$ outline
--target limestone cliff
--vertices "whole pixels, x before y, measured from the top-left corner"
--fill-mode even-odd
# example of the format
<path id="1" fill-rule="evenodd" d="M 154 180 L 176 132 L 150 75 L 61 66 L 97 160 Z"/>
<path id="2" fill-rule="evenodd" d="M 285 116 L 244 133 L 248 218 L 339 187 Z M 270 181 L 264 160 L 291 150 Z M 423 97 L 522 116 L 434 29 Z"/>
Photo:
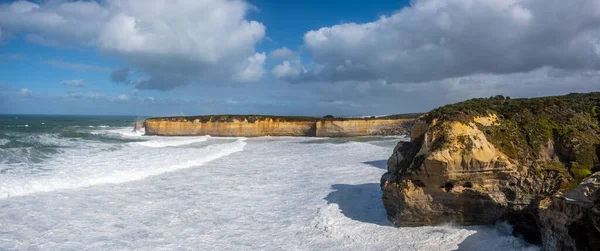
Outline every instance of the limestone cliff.
<path id="1" fill-rule="evenodd" d="M 213 116 L 183 117 L 151 118 L 144 122 L 146 135 L 184 136 L 189 135 L 234 136 L 252 137 L 257 136 L 303 136 L 336 137 L 378 135 L 398 135 L 405 134 L 414 119 L 390 117 L 386 118 L 362 118 L 358 119 L 338 118 L 318 119 L 320 118 L 305 117 L 265 116 L 251 115 L 217 115 Z"/>
<path id="2" fill-rule="evenodd" d="M 399 226 L 413 226 L 452 223 L 467 225 L 492 223 L 498 220 L 507 220 L 514 224 L 514 229 L 533 242 L 541 242 L 538 207 L 541 201 L 574 188 L 587 176 L 598 162 L 600 151 L 600 128 L 597 121 L 600 93 L 572 94 L 567 96 L 511 100 L 497 97 L 488 99 L 477 99 L 439 108 L 420 117 L 411 130 L 411 142 L 399 142 L 388 162 L 388 171 L 381 179 L 384 205 L 389 219 Z"/>
<path id="3" fill-rule="evenodd" d="M 143 121 L 139 121 L 134 123 L 134 128 L 133 130 L 134 132 L 140 130 L 142 128 L 144 128 L 144 123 Z"/>
<path id="4" fill-rule="evenodd" d="M 587 178 L 576 188 L 565 194 L 544 200 L 540 204 L 539 210 L 540 226 L 545 251 L 593 250 L 600 250 L 600 171 Z"/>

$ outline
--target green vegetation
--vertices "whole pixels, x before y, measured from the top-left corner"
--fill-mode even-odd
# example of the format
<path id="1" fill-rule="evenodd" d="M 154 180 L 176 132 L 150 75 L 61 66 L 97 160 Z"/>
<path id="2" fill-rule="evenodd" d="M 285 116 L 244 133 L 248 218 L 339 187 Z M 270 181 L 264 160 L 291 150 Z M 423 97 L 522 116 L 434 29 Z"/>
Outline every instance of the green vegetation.
<path id="1" fill-rule="evenodd" d="M 415 119 L 425 114 L 426 113 L 407 113 L 405 114 L 399 114 L 391 115 L 380 117 L 378 118 L 385 119 Z"/>
<path id="2" fill-rule="evenodd" d="M 381 117 L 378 118 L 373 116 L 366 118 L 353 118 L 335 117 L 331 115 L 327 115 L 322 118 L 303 116 L 281 116 L 259 115 L 255 115 L 251 114 L 247 115 L 214 115 L 192 116 L 159 117 L 147 119 L 151 121 L 156 120 L 161 121 L 184 122 L 197 120 L 202 123 L 213 122 L 231 122 L 235 120 L 242 120 L 246 119 L 251 123 L 268 119 L 272 119 L 276 121 L 287 122 L 313 122 L 322 120 L 335 121 L 358 120 L 387 119 L 415 119 L 422 115 L 422 113 L 412 113 L 410 114 L 400 114 Z"/>
<path id="3" fill-rule="evenodd" d="M 567 174 L 571 177 L 571 182 L 568 187 L 576 186 L 584 178 L 590 175 L 593 167 L 599 163 L 600 147 L 600 129 L 599 125 L 600 111 L 600 93 L 594 93 L 578 94 L 574 93 L 569 95 L 526 99 L 511 99 L 500 95 L 487 98 L 473 99 L 435 109 L 426 114 L 421 118 L 430 123 L 435 119 L 442 121 L 450 120 L 462 122 L 466 124 L 473 122 L 473 117 L 497 114 L 499 124 L 490 126 L 477 125 L 485 134 L 489 141 L 511 158 L 516 160 L 522 165 L 532 165 L 536 170 L 555 171 Z M 549 150 L 554 153 L 554 156 L 546 156 L 542 153 Z"/>
<path id="4" fill-rule="evenodd" d="M 169 121 L 176 122 L 182 122 L 193 121 L 197 120 L 202 123 L 213 122 L 231 122 L 235 120 L 242 120 L 247 119 L 251 123 L 268 119 L 272 119 L 278 121 L 300 122 L 303 121 L 316 121 L 320 119 L 314 117 L 298 116 L 279 116 L 257 115 L 205 115 L 203 116 L 186 116 L 168 117 L 164 117 L 150 118 L 149 120 Z"/>

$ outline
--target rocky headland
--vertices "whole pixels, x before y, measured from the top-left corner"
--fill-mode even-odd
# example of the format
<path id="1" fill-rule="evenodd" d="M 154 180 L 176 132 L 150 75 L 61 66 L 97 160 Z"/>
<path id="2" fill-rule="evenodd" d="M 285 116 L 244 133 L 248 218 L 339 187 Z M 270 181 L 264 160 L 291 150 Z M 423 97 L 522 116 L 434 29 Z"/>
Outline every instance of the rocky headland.
<path id="1" fill-rule="evenodd" d="M 145 135 L 180 136 L 198 135 L 251 137 L 260 136 L 296 136 L 319 137 L 343 137 L 377 135 L 401 135 L 406 134 L 418 115 L 409 114 L 407 115 L 395 115 L 382 117 L 356 118 L 338 118 L 328 117 L 324 118 L 308 117 L 278 116 L 248 115 L 214 115 L 204 116 L 150 118 L 144 121 Z"/>
<path id="2" fill-rule="evenodd" d="M 600 93 L 590 93 L 527 99 L 511 99 L 500 96 L 484 99 L 475 99 L 441 107 L 423 115 L 414 124 L 411 131 L 411 142 L 399 142 L 388 161 L 388 170 L 382 177 L 383 202 L 389 219 L 397 226 L 417 226 L 450 223 L 463 225 L 492 224 L 498 221 L 507 221 L 511 223 L 516 234 L 521 234 L 530 242 L 542 244 L 545 250 L 600 250 L 600 209 L 599 202 L 600 174 L 598 166 L 600 153 Z"/>

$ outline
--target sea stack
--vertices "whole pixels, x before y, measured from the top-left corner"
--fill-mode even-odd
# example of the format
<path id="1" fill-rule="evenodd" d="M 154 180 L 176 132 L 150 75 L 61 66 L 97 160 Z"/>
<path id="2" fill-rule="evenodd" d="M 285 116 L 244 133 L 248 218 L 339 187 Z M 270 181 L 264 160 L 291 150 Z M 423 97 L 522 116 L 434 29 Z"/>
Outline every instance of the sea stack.
<path id="1" fill-rule="evenodd" d="M 139 121 L 134 123 L 134 128 L 133 130 L 134 132 L 139 130 L 140 129 L 144 128 L 144 121 Z"/>
<path id="2" fill-rule="evenodd" d="M 584 184 L 597 184 L 597 178 L 583 180 L 597 170 L 593 167 L 599 163 L 600 147 L 599 107 L 600 93 L 592 93 L 530 99 L 509 99 L 499 96 L 486 99 L 474 99 L 436 109 L 420 117 L 411 129 L 411 142 L 399 142 L 388 161 L 388 170 L 382 177 L 383 202 L 389 219 L 397 226 L 417 226 L 450 223 L 463 225 L 488 224 L 501 220 L 509 221 L 518 232 L 531 242 L 544 244 L 546 250 L 597 250 L 598 223 L 586 219 L 595 219 L 598 186 L 586 185 L 587 192 L 569 191 Z M 579 230 L 585 230 L 585 234 L 572 235 Z M 586 203 L 570 203 L 581 200 Z"/>

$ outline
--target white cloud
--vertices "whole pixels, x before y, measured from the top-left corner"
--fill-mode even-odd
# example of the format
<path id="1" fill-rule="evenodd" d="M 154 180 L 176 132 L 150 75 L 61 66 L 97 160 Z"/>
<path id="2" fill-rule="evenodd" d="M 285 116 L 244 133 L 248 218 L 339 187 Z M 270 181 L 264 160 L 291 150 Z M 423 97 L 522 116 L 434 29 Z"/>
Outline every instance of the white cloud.
<path id="1" fill-rule="evenodd" d="M 312 81 L 317 80 L 313 73 L 306 70 L 299 59 L 293 60 L 285 60 L 280 64 L 274 67 L 271 73 L 278 79 L 290 82 L 292 83 L 306 81 Z"/>
<path id="2" fill-rule="evenodd" d="M 29 41 L 45 45 L 78 46 L 94 46 L 100 48 L 103 52 L 120 57 L 130 66 L 137 69 L 141 75 L 147 76 L 146 81 L 137 82 L 140 89 L 169 89 L 211 78 L 245 81 L 257 81 L 260 77 L 261 53 L 256 54 L 255 44 L 265 37 L 265 26 L 258 22 L 246 19 L 246 14 L 254 7 L 242 0 L 219 0 L 211 1 L 181 0 L 176 3 L 165 0 L 108 0 L 100 2 L 90 1 L 62 1 L 58 0 L 39 3 L 20 1 L 7 4 L 0 4 L 0 25 L 3 33 L 24 33 Z M 49 63 L 58 66 L 65 64 Z"/>
<path id="3" fill-rule="evenodd" d="M 83 87 L 85 84 L 83 80 L 63 80 L 61 84 L 65 86 L 72 87 Z"/>
<path id="4" fill-rule="evenodd" d="M 254 82 L 259 80 L 263 76 L 264 72 L 264 66 L 266 58 L 266 53 L 255 53 L 254 55 L 248 58 L 246 64 L 241 66 L 245 69 L 240 71 L 237 77 L 238 80 L 244 82 Z"/>
<path id="5" fill-rule="evenodd" d="M 288 59 L 292 58 L 297 57 L 297 54 L 293 51 L 286 47 L 282 47 L 271 51 L 269 54 L 269 58 L 282 60 L 283 59 Z"/>
<path id="6" fill-rule="evenodd" d="M 22 97 L 32 97 L 32 92 L 31 90 L 26 88 L 23 88 L 19 90 L 18 94 Z"/>
<path id="7" fill-rule="evenodd" d="M 117 101 L 126 101 L 128 100 L 128 96 L 124 94 L 120 94 L 122 95 L 118 95 L 116 98 Z"/>
<path id="8" fill-rule="evenodd" d="M 280 64 L 274 67 L 272 71 L 273 75 L 278 78 L 283 79 L 293 79 L 299 77 L 301 73 L 305 71 L 298 61 L 294 61 L 294 63 L 290 63 L 290 61 L 286 60 Z"/>
<path id="9" fill-rule="evenodd" d="M 108 9 L 93 1 L 86 1 L 66 2 L 50 1 L 40 4 L 42 5 L 26 1 L 18 1 L 8 4 L 0 4 L 0 25 L 5 33 L 21 32 L 29 34 L 35 37 L 32 41 L 55 41 L 62 44 L 76 44 L 85 45 L 93 43 L 100 27 L 105 20 L 109 17 Z"/>
<path id="10" fill-rule="evenodd" d="M 584 0 L 575 5 L 568 1 L 524 0 L 494 1 L 460 0 L 412 0 L 411 5 L 390 16 L 383 16 L 371 23 L 346 23 L 307 32 L 304 36 L 305 47 L 314 61 L 322 70 L 318 72 L 319 79 L 331 81 L 353 80 L 357 81 L 383 79 L 396 83 L 425 82 L 482 73 L 504 74 L 527 72 L 547 66 L 560 69 L 600 69 L 600 2 L 595 0 Z"/>

